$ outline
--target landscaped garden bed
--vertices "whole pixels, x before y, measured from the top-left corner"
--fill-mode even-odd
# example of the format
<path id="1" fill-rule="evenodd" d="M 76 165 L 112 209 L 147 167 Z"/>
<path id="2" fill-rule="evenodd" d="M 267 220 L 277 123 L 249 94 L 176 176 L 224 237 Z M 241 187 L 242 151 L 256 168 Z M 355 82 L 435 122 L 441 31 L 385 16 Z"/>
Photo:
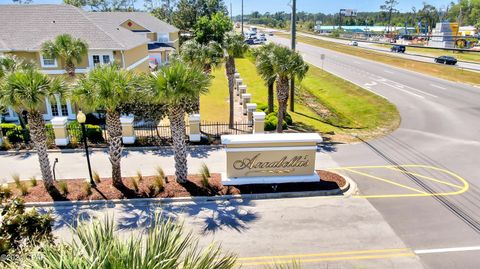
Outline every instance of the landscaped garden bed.
<path id="1" fill-rule="evenodd" d="M 268 184 L 260 185 L 224 186 L 221 182 L 221 174 L 212 174 L 208 179 L 208 184 L 202 175 L 190 175 L 187 182 L 181 184 L 176 181 L 173 176 L 167 176 L 164 180 L 160 180 L 160 176 L 145 176 L 127 177 L 123 178 L 124 184 L 136 194 L 127 196 L 112 186 L 112 180 L 107 178 L 103 179 L 97 179 L 96 188 L 89 188 L 90 184 L 83 179 L 60 180 L 56 184 L 61 193 L 67 193 L 66 198 L 71 201 L 86 200 L 106 200 L 121 199 L 154 198 L 196 197 L 203 196 L 211 197 L 215 196 L 230 195 L 290 192 L 319 191 L 337 190 L 345 187 L 347 183 L 343 177 L 335 173 L 319 170 L 318 172 L 321 178 L 320 182 L 305 183 Z M 26 202 L 52 202 L 52 199 L 43 186 L 40 181 L 34 187 L 31 181 L 19 181 L 10 183 L 8 188 L 11 192 L 10 197 L 20 197 Z"/>

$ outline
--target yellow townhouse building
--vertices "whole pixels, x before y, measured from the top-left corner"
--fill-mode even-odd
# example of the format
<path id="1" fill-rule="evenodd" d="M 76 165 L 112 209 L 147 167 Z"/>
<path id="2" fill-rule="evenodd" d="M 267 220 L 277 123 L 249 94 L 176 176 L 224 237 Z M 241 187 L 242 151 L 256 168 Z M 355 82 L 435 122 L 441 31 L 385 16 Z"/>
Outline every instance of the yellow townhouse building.
<path id="1" fill-rule="evenodd" d="M 168 62 L 170 54 L 179 48 L 179 30 L 173 26 L 166 23 L 145 12 L 88 12 L 76 7 L 68 5 L 40 4 L 42 5 L 0 5 L 0 57 L 7 55 L 13 55 L 32 62 L 44 73 L 51 75 L 58 75 L 65 74 L 64 65 L 61 59 L 51 59 L 44 57 L 41 53 L 41 47 L 43 43 L 61 34 L 69 34 L 86 42 L 89 48 L 88 53 L 76 67 L 76 74 L 85 73 L 100 64 L 109 64 L 115 62 L 125 69 L 140 72 L 147 72 Z M 48 121 L 57 116 L 67 117 L 73 121 L 76 117 L 76 110 L 69 100 L 62 102 L 59 95 L 55 101 L 45 100 L 44 119 Z M 18 121 L 18 115 L 11 109 L 3 116 L 5 121 L 13 122 Z"/>

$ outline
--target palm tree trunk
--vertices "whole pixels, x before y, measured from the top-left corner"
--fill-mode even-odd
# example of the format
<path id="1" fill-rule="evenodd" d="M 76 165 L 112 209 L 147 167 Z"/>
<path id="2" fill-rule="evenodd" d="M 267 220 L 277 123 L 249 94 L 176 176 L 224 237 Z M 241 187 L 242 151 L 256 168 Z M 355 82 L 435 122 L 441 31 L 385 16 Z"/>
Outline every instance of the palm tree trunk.
<path id="1" fill-rule="evenodd" d="M 234 128 L 234 82 L 235 66 L 235 62 L 234 57 L 230 56 L 228 56 L 226 63 L 226 70 L 228 79 L 229 93 L 229 113 L 230 111 L 229 118 L 229 127 L 230 129 Z"/>
<path id="2" fill-rule="evenodd" d="M 187 157 L 187 147 L 185 139 L 186 135 L 185 112 L 184 108 L 180 106 L 174 106 L 169 109 L 168 117 L 170 121 L 173 143 L 174 152 L 175 168 L 175 174 L 177 182 L 182 183 L 186 183 L 188 174 Z"/>
<path id="3" fill-rule="evenodd" d="M 106 115 L 106 119 L 107 131 L 109 139 L 109 150 L 110 160 L 112 167 L 112 183 L 114 187 L 122 191 L 126 190 L 126 188 L 122 181 L 121 170 L 122 141 L 122 129 L 120 119 L 120 113 L 117 111 L 107 111 Z"/>
<path id="4" fill-rule="evenodd" d="M 289 82 L 288 78 L 279 78 L 277 81 L 277 94 L 278 106 L 278 111 L 277 118 L 278 116 L 277 130 L 278 134 L 283 132 L 283 123 L 287 108 L 288 101 L 289 95 Z"/>
<path id="5" fill-rule="evenodd" d="M 30 133 L 34 147 L 37 153 L 38 157 L 44 186 L 47 191 L 54 200 L 63 200 L 64 198 L 60 193 L 55 186 L 48 156 L 47 148 L 47 142 L 46 129 L 42 114 L 38 111 L 31 111 L 28 115 L 30 128 Z"/>
<path id="6" fill-rule="evenodd" d="M 268 88 L 268 112 L 269 114 L 273 112 L 274 112 L 274 83 L 269 83 Z"/>
<path id="7" fill-rule="evenodd" d="M 65 69 L 67 73 L 70 77 L 75 77 L 75 68 L 76 70 L 74 63 L 70 61 L 67 61 L 65 65 Z"/>

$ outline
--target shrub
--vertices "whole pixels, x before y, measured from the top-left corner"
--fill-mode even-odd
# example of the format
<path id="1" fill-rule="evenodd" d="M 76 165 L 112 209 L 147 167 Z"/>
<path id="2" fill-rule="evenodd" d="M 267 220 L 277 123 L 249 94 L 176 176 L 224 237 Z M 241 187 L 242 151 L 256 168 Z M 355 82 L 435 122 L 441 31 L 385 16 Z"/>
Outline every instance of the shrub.
<path id="1" fill-rule="evenodd" d="M 94 182 L 98 184 L 99 183 L 101 182 L 101 179 L 97 171 L 93 171 L 93 175 L 92 175 Z"/>
<path id="2" fill-rule="evenodd" d="M 139 182 L 143 181 L 143 176 L 141 172 L 141 171 L 138 170 L 136 173 L 136 177 L 138 181 Z"/>
<path id="3" fill-rule="evenodd" d="M 14 182 L 17 188 L 18 186 L 19 188 L 21 181 L 20 183 L 20 178 L 19 174 L 15 173 L 16 174 L 12 174 L 12 179 Z"/>
<path id="4" fill-rule="evenodd" d="M 69 192 L 68 187 L 68 185 L 66 181 L 59 181 L 58 183 L 58 187 L 61 194 L 65 196 L 67 196 Z"/>
<path id="5" fill-rule="evenodd" d="M 157 194 L 162 191 L 164 190 L 164 178 L 158 175 L 157 174 L 154 178 L 154 181 L 153 186 Z"/>
<path id="6" fill-rule="evenodd" d="M 9 131 L 13 130 L 17 128 L 17 125 L 13 123 L 0 123 L 0 126 L 2 130 L 3 136 L 6 136 L 8 131 Z"/>
<path id="7" fill-rule="evenodd" d="M 28 185 L 24 183 L 20 183 L 17 187 L 20 191 L 21 195 L 24 196 L 28 195 L 29 191 L 29 187 Z"/>
<path id="8" fill-rule="evenodd" d="M 9 140 L 7 139 L 9 138 L 4 138 L 3 140 L 2 147 L 1 145 L 0 149 L 5 150 L 9 150 L 13 148 L 13 147 Z"/>
<path id="9" fill-rule="evenodd" d="M 6 200 L 10 198 L 12 194 L 12 192 L 8 184 L 5 183 L 0 186 L 0 204 L 4 202 Z"/>
<path id="10" fill-rule="evenodd" d="M 205 163 L 203 163 L 200 171 L 201 177 L 201 183 L 203 187 L 208 188 L 210 185 L 209 179 L 211 175 L 208 167 Z"/>
<path id="11" fill-rule="evenodd" d="M 30 183 L 32 187 L 36 187 L 38 184 L 37 180 L 35 176 L 34 176 L 30 178 Z"/>
<path id="12" fill-rule="evenodd" d="M 0 234 L 0 255 L 14 253 L 19 249 L 23 247 L 37 245 L 43 242 L 53 242 L 52 228 L 53 218 L 48 214 L 43 215 L 38 213 L 34 208 L 26 213 L 24 203 L 21 199 L 16 198 L 6 204 L 1 213 Z"/>
<path id="13" fill-rule="evenodd" d="M 202 250 L 199 246 L 199 240 L 195 238 L 193 233 L 186 232 L 183 224 L 177 223 L 171 219 L 165 219 L 156 214 L 152 219 L 151 223 L 144 232 L 140 232 L 137 236 L 126 238 L 117 232 L 118 228 L 114 223 L 114 219 L 107 217 L 103 220 L 94 220 L 80 223 L 76 228 L 72 228 L 73 236 L 79 239 L 47 245 L 31 253 L 29 258 L 22 259 L 18 267 L 25 268 L 186 268 L 204 268 L 227 269 L 235 268 L 236 258 L 233 254 L 223 254 L 220 247 L 212 244 Z"/>
<path id="14" fill-rule="evenodd" d="M 132 179 L 131 177 L 131 182 L 133 187 L 136 192 L 140 191 L 139 190 L 139 179 L 137 177 L 133 177 Z"/>
<path id="15" fill-rule="evenodd" d="M 99 125 L 95 125 L 87 124 L 85 125 L 87 138 L 89 142 L 94 143 L 99 143 L 104 142 L 103 133 L 102 129 Z M 75 138 L 77 142 L 77 143 L 83 141 L 83 136 L 81 128 L 81 126 L 77 121 L 73 121 L 68 124 L 68 129 L 70 133 L 71 139 Z"/>
<path id="16" fill-rule="evenodd" d="M 258 104 L 257 109 L 257 111 L 260 111 L 267 112 L 268 108 L 268 105 L 266 104 Z"/>
<path id="17" fill-rule="evenodd" d="M 14 144 L 23 143 L 29 143 L 30 139 L 30 135 L 28 130 L 26 129 L 24 129 L 20 126 L 15 126 L 17 127 L 6 132 L 6 136 L 10 142 L 10 143 Z"/>
<path id="18" fill-rule="evenodd" d="M 86 196 L 88 196 L 92 195 L 92 187 L 90 183 L 91 182 L 84 182 L 83 187 L 84 193 L 85 191 Z"/>
<path id="19" fill-rule="evenodd" d="M 165 179 L 165 174 L 163 168 L 159 166 L 156 167 L 157 176 L 162 177 L 160 178 Z"/>
<path id="20" fill-rule="evenodd" d="M 264 130 L 267 131 L 272 131 L 276 130 L 278 122 L 278 120 L 276 112 L 271 112 L 273 113 L 268 114 L 265 119 L 265 125 Z M 288 128 L 286 121 L 284 119 L 283 124 L 283 128 L 284 130 Z"/>

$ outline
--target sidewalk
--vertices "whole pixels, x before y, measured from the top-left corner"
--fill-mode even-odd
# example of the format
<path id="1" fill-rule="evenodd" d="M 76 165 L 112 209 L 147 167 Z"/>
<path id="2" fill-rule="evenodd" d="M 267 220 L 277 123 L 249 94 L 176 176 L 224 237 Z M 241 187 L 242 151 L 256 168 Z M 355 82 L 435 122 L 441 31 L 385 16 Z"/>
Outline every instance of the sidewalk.
<path id="1" fill-rule="evenodd" d="M 153 175 L 157 166 L 162 167 L 167 175 L 173 175 L 175 171 L 174 166 L 173 150 L 170 148 L 162 148 L 153 150 L 124 150 L 122 161 L 122 176 L 134 176 L 138 170 L 144 175 Z M 15 154 L 0 155 L 0 184 L 7 182 L 12 181 L 11 176 L 16 173 L 23 179 L 27 179 L 34 176 L 41 180 L 41 175 L 38 160 L 36 153 L 21 153 Z M 55 170 L 57 179 L 65 179 L 88 178 L 88 172 L 85 154 L 81 152 L 74 152 L 68 153 L 57 152 L 48 154 L 53 168 L 53 161 L 58 157 L 58 162 Z M 216 173 L 226 172 L 225 161 L 225 152 L 223 148 L 213 147 L 203 147 L 199 148 L 190 149 L 188 157 L 189 173 L 195 174 L 199 171 L 203 163 L 207 164 L 211 172 Z M 111 166 L 107 151 L 95 151 L 90 153 L 92 170 L 97 171 L 101 177 L 111 177 Z M 318 153 L 316 167 L 318 169 L 337 166 L 327 153 Z"/>

